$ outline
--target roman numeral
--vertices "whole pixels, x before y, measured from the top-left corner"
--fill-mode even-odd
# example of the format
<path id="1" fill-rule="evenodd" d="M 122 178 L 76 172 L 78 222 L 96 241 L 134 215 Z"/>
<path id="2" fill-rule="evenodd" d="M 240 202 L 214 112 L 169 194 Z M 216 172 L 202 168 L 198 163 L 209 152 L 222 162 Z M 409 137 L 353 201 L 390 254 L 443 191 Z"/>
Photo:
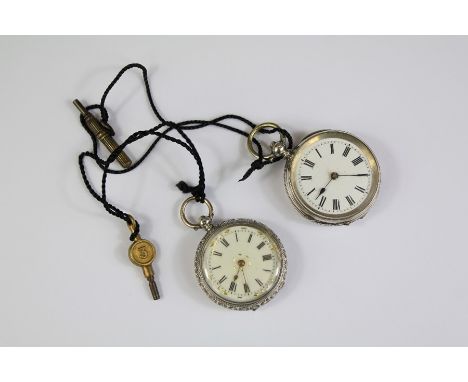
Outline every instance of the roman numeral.
<path id="1" fill-rule="evenodd" d="M 254 280 L 260 285 L 258 286 L 263 286 L 263 285 L 262 281 L 257 278 Z"/>
<path id="2" fill-rule="evenodd" d="M 248 238 L 248 243 L 250 243 L 251 242 L 252 234 L 253 233 L 251 233 Z"/>
<path id="3" fill-rule="evenodd" d="M 330 153 L 333 154 L 334 154 L 334 145 L 332 142 L 330 145 Z"/>
<path id="4" fill-rule="evenodd" d="M 272 259 L 272 255 L 270 254 L 266 255 L 263 255 L 262 257 L 264 262 L 265 261 L 270 260 Z"/>
<path id="5" fill-rule="evenodd" d="M 315 150 L 319 156 L 321 159 L 322 157 L 319 151 L 317 150 L 319 149 L 315 149 Z"/>
<path id="6" fill-rule="evenodd" d="M 257 247 L 258 251 L 259 250 L 265 245 L 265 242 L 261 242 Z"/>
<path id="7" fill-rule="evenodd" d="M 245 293 L 250 293 L 250 289 L 247 283 L 244 283 L 244 289 Z"/>
<path id="8" fill-rule="evenodd" d="M 231 282 L 229 289 L 229 291 L 234 292 L 236 291 L 237 284 L 233 281 L 234 282 Z"/>
<path id="9" fill-rule="evenodd" d="M 365 193 L 366 190 L 363 188 L 359 186 L 355 186 L 355 189 L 358 191 L 362 193 Z"/>
<path id="10" fill-rule="evenodd" d="M 214 270 L 215 270 L 221 267 L 222 266 L 217 266 L 213 268 L 211 269 Z"/>
<path id="11" fill-rule="evenodd" d="M 219 280 L 218 284 L 219 284 L 223 283 L 226 279 L 227 278 L 226 275 L 222 275 L 224 276 Z"/>
<path id="12" fill-rule="evenodd" d="M 238 237 L 237 232 L 235 232 L 236 242 L 238 242 Z"/>
<path id="13" fill-rule="evenodd" d="M 305 159 L 303 163 L 307 166 L 311 167 L 312 169 L 315 165 L 315 163 L 310 161 L 311 160 Z"/>
<path id="14" fill-rule="evenodd" d="M 361 156 L 358 157 L 353 160 L 352 161 L 352 162 L 354 165 L 355 166 L 362 162 L 363 162 L 363 160 Z"/>
<path id="15" fill-rule="evenodd" d="M 219 256 L 223 256 L 221 255 L 223 254 L 217 251 L 213 251 L 213 255 Z"/>
<path id="16" fill-rule="evenodd" d="M 319 207 L 323 207 L 327 198 L 323 196 L 322 195 L 319 205 Z"/>
<path id="17" fill-rule="evenodd" d="M 347 157 L 347 156 L 350 151 L 350 148 L 351 147 L 347 146 L 344 151 L 342 155 L 345 157 Z"/>
<path id="18" fill-rule="evenodd" d="M 313 188 L 308 194 L 307 192 L 307 196 L 309 196 L 314 190 L 315 192 L 315 188 Z"/>
<path id="19" fill-rule="evenodd" d="M 353 198 L 352 197 L 348 195 L 347 197 L 346 195 L 346 198 L 348 202 L 350 205 L 351 206 L 355 204 L 355 202 Z"/>
<path id="20" fill-rule="evenodd" d="M 312 178 L 312 176 L 301 176 L 301 180 L 311 180 Z"/>
<path id="21" fill-rule="evenodd" d="M 219 241 L 226 247 L 230 246 L 229 245 L 229 242 L 224 238 L 223 238 Z"/>
<path id="22" fill-rule="evenodd" d="M 340 203 L 339 199 L 333 199 L 333 210 L 340 210 Z"/>

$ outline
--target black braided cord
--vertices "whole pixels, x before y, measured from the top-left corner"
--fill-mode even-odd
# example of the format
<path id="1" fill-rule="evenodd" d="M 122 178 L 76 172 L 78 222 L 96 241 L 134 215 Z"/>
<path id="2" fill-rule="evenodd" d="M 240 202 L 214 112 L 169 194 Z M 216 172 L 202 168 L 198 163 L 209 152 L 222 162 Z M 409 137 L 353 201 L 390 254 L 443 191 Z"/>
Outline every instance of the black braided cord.
<path id="1" fill-rule="evenodd" d="M 131 171 L 140 165 L 153 150 L 159 141 L 163 139 L 181 146 L 188 151 L 197 163 L 199 175 L 197 185 L 191 186 L 182 180 L 175 185 L 184 193 L 191 193 L 199 203 L 205 201 L 205 175 L 201 158 L 196 148 L 184 130 L 195 130 L 209 126 L 215 126 L 248 137 L 249 133 L 225 123 L 229 120 L 237 120 L 252 128 L 257 125 L 243 117 L 232 114 L 225 115 L 211 120 L 190 120 L 177 123 L 165 120 L 159 112 L 154 102 L 148 80 L 147 70 L 142 64 L 134 63 L 122 68 L 103 93 L 100 104 L 86 106 L 87 110 L 99 110 L 103 126 L 108 129 L 109 135 L 115 135 L 113 130 L 108 123 L 109 115 L 105 106 L 105 102 L 109 93 L 126 71 L 136 68 L 141 70 L 146 92 L 151 108 L 159 123 L 151 129 L 138 131 L 132 134 L 110 154 L 106 160 L 102 159 L 98 153 L 98 144 L 97 139 L 87 126 L 82 116 L 80 116 L 81 123 L 91 137 L 93 146 L 92 152 L 88 151 L 80 153 L 78 160 L 81 174 L 85 185 L 92 196 L 102 204 L 108 213 L 123 220 L 128 224 L 132 223 L 131 216 L 110 203 L 107 199 L 106 183 L 108 174 L 122 174 Z M 150 135 L 156 137 L 145 152 L 130 167 L 123 169 L 111 169 L 110 166 L 127 146 Z M 88 179 L 84 162 L 85 158 L 91 158 L 102 169 L 101 195 L 94 189 Z M 261 144 L 255 138 L 253 143 L 257 146 L 258 158 L 251 165 L 240 181 L 247 179 L 254 171 L 262 168 L 266 165 L 282 159 L 264 160 Z M 269 134 L 280 132 L 286 136 L 289 150 L 292 146 L 292 138 L 286 130 L 279 128 L 268 130 L 263 130 L 259 132 Z M 130 237 L 131 242 L 139 235 L 139 222 L 135 220 L 136 226 Z M 173 129 L 181 136 L 183 140 L 168 135 Z M 163 132 L 158 131 L 165 127 Z"/>

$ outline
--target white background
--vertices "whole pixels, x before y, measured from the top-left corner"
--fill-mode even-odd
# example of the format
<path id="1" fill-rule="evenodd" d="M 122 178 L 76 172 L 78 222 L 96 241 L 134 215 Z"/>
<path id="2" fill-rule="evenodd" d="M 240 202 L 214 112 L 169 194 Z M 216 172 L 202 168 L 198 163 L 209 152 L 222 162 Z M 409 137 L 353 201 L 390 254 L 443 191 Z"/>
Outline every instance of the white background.
<path id="1" fill-rule="evenodd" d="M 0 39 L 0 92 L 2 183 L 2 239 L 0 278 L 0 345 L 468 345 L 468 328 L 466 235 L 467 189 L 466 167 L 468 107 L 468 38 L 436 37 L 219 37 L 5 38 Z M 348 227 L 324 227 L 310 223 L 297 214 L 285 194 L 282 177 L 283 163 L 268 166 L 243 183 L 237 182 L 251 161 L 241 137 L 213 128 L 191 134 L 206 164 L 208 198 L 214 203 L 217 220 L 240 217 L 255 218 L 269 225 L 281 238 L 290 258 L 287 285 L 273 301 L 257 312 L 232 312 L 212 304 L 198 287 L 193 274 L 194 251 L 203 233 L 189 230 L 178 219 L 178 208 L 184 197 L 174 186 L 179 180 L 196 181 L 196 168 L 188 155 L 174 145 L 162 144 L 140 168 L 127 176 L 113 176 L 109 182 L 109 199 L 139 219 L 144 237 L 156 242 L 160 255 L 155 264 L 162 300 L 152 302 L 140 270 L 127 260 L 128 231 L 124 223 L 110 216 L 87 192 L 81 180 L 77 164 L 77 153 L 90 148 L 90 142 L 70 101 L 78 97 L 85 103 L 97 103 L 104 89 L 121 67 L 135 60 L 148 66 L 155 99 L 164 116 L 171 120 L 210 118 L 227 113 L 238 113 L 257 122 L 273 120 L 292 132 L 296 142 L 312 131 L 324 128 L 346 130 L 363 138 L 376 153 L 383 173 L 380 197 L 366 218 Z M 138 73 L 127 76 L 109 97 L 110 121 L 120 139 L 133 131 L 152 127 L 154 123 Z M 134 158 L 148 141 L 130 150 Z"/>

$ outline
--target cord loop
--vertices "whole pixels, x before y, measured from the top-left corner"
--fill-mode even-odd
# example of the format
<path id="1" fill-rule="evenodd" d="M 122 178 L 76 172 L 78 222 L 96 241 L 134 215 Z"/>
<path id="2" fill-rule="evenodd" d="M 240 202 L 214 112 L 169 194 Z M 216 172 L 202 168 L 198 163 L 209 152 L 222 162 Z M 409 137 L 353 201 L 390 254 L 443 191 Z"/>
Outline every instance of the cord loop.
<path id="1" fill-rule="evenodd" d="M 139 235 L 140 228 L 139 224 L 132 215 L 127 214 L 127 225 L 131 233 L 130 238 L 131 241 L 133 241 L 140 236 Z"/>
<path id="2" fill-rule="evenodd" d="M 209 126 L 219 127 L 249 138 L 249 133 L 225 123 L 229 120 L 240 122 L 253 129 L 257 125 L 242 116 L 231 114 L 224 115 L 211 120 L 190 120 L 177 123 L 165 120 L 159 112 L 154 102 L 149 84 L 147 70 L 142 64 L 134 63 L 122 68 L 103 93 L 100 104 L 86 106 L 87 111 L 97 109 L 100 113 L 100 122 L 108 131 L 111 136 L 115 134 L 113 128 L 108 124 L 109 116 L 105 104 L 109 93 L 126 71 L 135 68 L 141 70 L 148 101 L 155 116 L 158 121 L 157 125 L 147 130 L 138 131 L 132 134 L 120 145 L 105 160 L 98 155 L 98 143 L 96 138 L 86 125 L 84 118 L 80 117 L 81 123 L 91 137 L 93 148 L 91 152 L 87 151 L 80 153 L 78 160 L 81 174 L 85 185 L 92 196 L 102 204 L 108 213 L 125 221 L 133 230 L 129 240 L 133 241 L 138 236 L 140 227 L 138 221 L 131 216 L 110 203 L 107 199 L 106 184 L 108 174 L 123 174 L 133 170 L 141 164 L 152 151 L 161 139 L 177 144 L 187 150 L 196 161 L 198 168 L 198 182 L 195 186 L 191 186 L 184 181 L 180 181 L 175 185 L 184 193 L 192 193 L 191 197 L 198 202 L 206 204 L 205 185 L 205 175 L 202 160 L 195 146 L 184 131 L 195 130 Z M 126 146 L 143 138 L 151 134 L 156 137 L 142 156 L 126 169 L 111 169 L 110 166 Z M 85 158 L 90 158 L 97 164 L 102 171 L 101 192 L 100 194 L 93 188 L 88 178 L 84 162 Z M 248 178 L 254 170 L 259 170 L 268 164 L 275 162 L 282 158 L 276 158 L 272 160 L 266 160 L 263 156 L 261 145 L 253 136 L 251 141 L 257 148 L 258 158 L 251 165 L 241 180 Z M 283 133 L 288 142 L 288 148 L 292 148 L 292 137 L 284 130 L 269 130 L 261 129 L 260 133 L 267 133 L 279 131 Z M 168 135 L 173 129 L 183 138 L 178 139 Z M 159 131 L 165 127 L 163 132 Z"/>

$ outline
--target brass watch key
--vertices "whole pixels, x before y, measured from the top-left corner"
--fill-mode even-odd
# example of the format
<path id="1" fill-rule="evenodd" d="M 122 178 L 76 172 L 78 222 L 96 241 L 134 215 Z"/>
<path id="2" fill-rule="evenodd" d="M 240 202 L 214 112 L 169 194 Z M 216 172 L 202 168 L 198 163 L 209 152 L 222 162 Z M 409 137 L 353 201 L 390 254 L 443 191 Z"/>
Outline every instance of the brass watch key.
<path id="1" fill-rule="evenodd" d="M 142 268 L 144 276 L 148 280 L 149 286 L 152 296 L 154 300 L 158 300 L 160 297 L 158 289 L 154 279 L 154 271 L 152 265 L 153 260 L 156 256 L 156 250 L 153 244 L 149 241 L 141 238 L 138 234 L 135 239 L 129 248 L 129 258 L 132 263 Z M 135 218 L 131 217 L 132 223 L 128 225 L 130 230 L 133 234 L 136 223 L 134 219 Z"/>
<path id="2" fill-rule="evenodd" d="M 111 129 L 109 125 L 96 119 L 81 103 L 79 100 L 75 99 L 73 103 L 83 117 L 86 125 L 95 137 L 108 149 L 110 153 L 117 149 L 118 145 L 111 135 L 108 133 Z M 129 168 L 132 164 L 131 160 L 124 151 L 123 151 L 118 154 L 116 159 L 123 168 Z"/>

